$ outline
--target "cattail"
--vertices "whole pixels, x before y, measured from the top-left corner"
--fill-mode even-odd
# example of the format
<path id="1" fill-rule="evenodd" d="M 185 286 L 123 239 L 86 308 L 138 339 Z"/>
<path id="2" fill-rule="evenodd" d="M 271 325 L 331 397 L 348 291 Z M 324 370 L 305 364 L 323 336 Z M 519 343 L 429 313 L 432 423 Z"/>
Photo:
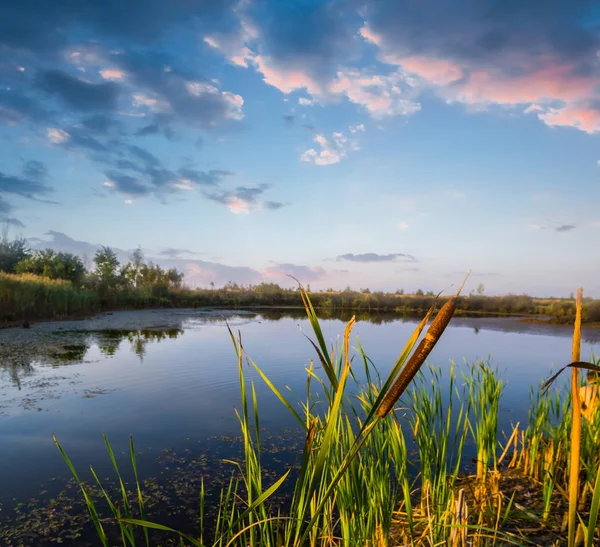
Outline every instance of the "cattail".
<path id="1" fill-rule="evenodd" d="M 445 303 L 436 316 L 423 339 L 406 364 L 402 369 L 398 377 L 381 403 L 377 411 L 377 416 L 382 419 L 390 412 L 394 405 L 406 389 L 417 373 L 425 361 L 451 320 L 456 309 L 458 294 Z"/>

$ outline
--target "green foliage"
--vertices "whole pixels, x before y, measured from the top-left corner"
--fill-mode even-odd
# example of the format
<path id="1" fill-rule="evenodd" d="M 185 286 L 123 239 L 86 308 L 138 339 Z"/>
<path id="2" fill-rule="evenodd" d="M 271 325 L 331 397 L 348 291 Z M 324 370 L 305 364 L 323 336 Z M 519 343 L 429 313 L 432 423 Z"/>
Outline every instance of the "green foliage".
<path id="1" fill-rule="evenodd" d="M 94 257 L 95 273 L 101 286 L 106 287 L 113 287 L 117 285 L 118 279 L 118 269 L 120 264 L 115 252 L 109 247 L 103 245 L 96 253 Z"/>
<path id="2" fill-rule="evenodd" d="M 58 252 L 49 249 L 41 251 L 37 251 L 19 262 L 16 266 L 15 271 L 21 274 L 28 273 L 46 277 L 50 279 L 63 279 L 71 282 L 76 285 L 81 285 L 84 279 L 85 273 L 85 268 L 83 263 L 79 257 L 70 253 Z"/>
<path id="3" fill-rule="evenodd" d="M 7 273 L 15 273 L 17 264 L 29 256 L 29 249 L 25 240 L 26 239 L 21 238 L 10 240 L 7 235 L 3 235 L 0 239 L 0 271 Z"/>

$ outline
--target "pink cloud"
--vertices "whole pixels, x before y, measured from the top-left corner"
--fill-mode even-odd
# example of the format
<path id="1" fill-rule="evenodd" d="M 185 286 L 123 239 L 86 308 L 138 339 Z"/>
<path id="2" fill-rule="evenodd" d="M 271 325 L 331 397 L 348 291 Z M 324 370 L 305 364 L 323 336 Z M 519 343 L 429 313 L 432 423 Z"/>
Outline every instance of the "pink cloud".
<path id="1" fill-rule="evenodd" d="M 457 99 L 467 103 L 491 103 L 512 105 L 516 104 L 539 103 L 560 100 L 568 103 L 589 98 L 594 95 L 595 89 L 600 83 L 600 77 L 574 74 L 574 66 L 567 64 L 559 64 L 550 59 L 545 59 L 543 66 L 530 68 L 527 74 L 520 76 L 508 76 L 501 72 L 482 70 L 472 71 L 465 84 L 458 88 Z"/>
<path id="2" fill-rule="evenodd" d="M 367 41 L 379 46 L 381 44 L 382 40 L 381 36 L 373 32 L 367 24 L 360 29 L 360 33 L 363 38 Z"/>
<path id="3" fill-rule="evenodd" d="M 402 58 L 386 57 L 386 60 L 392 64 L 398 64 L 408 72 L 415 74 L 428 81 L 436 85 L 447 85 L 463 77 L 463 72 L 460 67 L 447 60 L 423 57 L 408 57 Z"/>
<path id="4" fill-rule="evenodd" d="M 115 69 L 107 69 L 101 71 L 100 74 L 101 75 L 103 79 L 112 80 L 121 80 L 125 76 L 125 72 Z"/>
<path id="5" fill-rule="evenodd" d="M 297 69 L 290 69 L 276 66 L 270 58 L 259 55 L 255 55 L 252 60 L 256 68 L 263 76 L 265 83 L 274 87 L 287 94 L 300 89 L 306 89 L 311 95 L 319 95 L 323 92 L 321 86 L 307 73 Z"/>
<path id="6" fill-rule="evenodd" d="M 588 133 L 594 133 L 600 131 L 600 111 L 583 106 L 569 105 L 565 107 L 558 109 L 551 108 L 546 112 L 537 115 L 545 123 L 550 126 L 570 126 L 579 129 Z"/>
<path id="7" fill-rule="evenodd" d="M 509 106 L 524 105 L 526 113 L 536 112 L 540 120 L 550 126 L 570 126 L 589 133 L 600 131 L 600 111 L 589 107 L 591 100 L 600 99 L 600 76 L 596 73 L 578 71 L 578 66 L 574 63 L 565 62 L 550 55 L 529 56 L 516 52 L 506 54 L 489 67 L 478 66 L 477 61 L 455 61 L 432 56 L 412 56 L 398 55 L 367 27 L 363 27 L 361 35 L 381 48 L 381 61 L 388 64 L 398 66 L 409 74 L 415 74 L 431 86 L 435 86 L 437 93 L 449 101 L 455 101 L 475 106 L 500 105 Z"/>

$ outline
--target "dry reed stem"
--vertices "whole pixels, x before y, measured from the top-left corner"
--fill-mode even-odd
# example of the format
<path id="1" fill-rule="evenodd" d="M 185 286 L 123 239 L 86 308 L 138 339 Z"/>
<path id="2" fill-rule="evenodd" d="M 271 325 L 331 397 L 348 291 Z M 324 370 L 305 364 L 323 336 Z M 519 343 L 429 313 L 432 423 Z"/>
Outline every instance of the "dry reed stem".
<path id="1" fill-rule="evenodd" d="M 572 425 L 569 482 L 568 545 L 571 547 L 575 546 L 577 527 L 577 503 L 579 492 L 579 475 L 581 440 L 581 405 L 579 395 L 579 371 L 577 367 L 572 367 L 572 382 L 571 386 L 572 394 Z M 581 326 L 582 298 L 582 288 L 577 289 L 576 304 L 576 315 L 574 329 L 572 352 L 572 362 L 580 362 Z"/>
<path id="2" fill-rule="evenodd" d="M 501 464 L 501 463 L 508 453 L 511 445 L 513 444 L 514 440 L 517 436 L 518 435 L 520 422 L 516 422 L 518 423 L 514 426 L 513 431 L 511 435 L 507 441 L 504 449 L 501 455 L 497 460 L 497 464 Z"/>

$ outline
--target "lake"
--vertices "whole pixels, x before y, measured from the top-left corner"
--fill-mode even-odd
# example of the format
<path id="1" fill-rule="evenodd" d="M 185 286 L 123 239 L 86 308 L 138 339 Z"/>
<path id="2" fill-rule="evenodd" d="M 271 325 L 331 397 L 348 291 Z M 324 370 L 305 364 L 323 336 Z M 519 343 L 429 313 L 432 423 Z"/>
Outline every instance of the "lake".
<path id="1" fill-rule="evenodd" d="M 303 334 L 311 335 L 310 326 L 299 310 L 247 312 L 184 310 L 120 312 L 104 314 L 82 321 L 38 323 L 27 329 L 0 329 L 0 509 L 0 538 L 2 545 L 44 545 L 59 534 L 64 544 L 83 545 L 88 533 L 84 526 L 82 538 L 71 531 L 82 527 L 82 510 L 68 470 L 52 440 L 53 431 L 77 467 L 87 479 L 85 471 L 91 464 L 101 477 L 113 476 L 101 433 L 106 432 L 122 465 L 127 466 L 129 434 L 134 436 L 140 474 L 161 505 L 171 508 L 164 512 L 173 522 L 186 522 L 197 509 L 199 477 L 204 476 L 218 484 L 228 479 L 232 468 L 220 460 L 240 456 L 239 425 L 234 410 L 240 402 L 237 361 L 226 325 L 241 332 L 245 350 L 277 387 L 300 398 L 305 390 L 307 365 L 316 355 Z M 515 318 L 455 318 L 430 357 L 430 362 L 447 370 L 452 359 L 458 363 L 487 359 L 497 366 L 506 384 L 501 403 L 501 427 L 509 432 L 511 423 L 527 421 L 530 387 L 570 360 L 572 327 L 527 323 Z M 265 463 L 277 474 L 293 462 L 302 439 L 286 410 L 254 372 L 247 372 L 256 381 L 262 427 L 270 451 Z M 359 320 L 353 332 L 382 374 L 388 373 L 418 321 L 390 316 L 373 316 L 371 320 Z M 600 353 L 600 329 L 583 329 L 582 359 Z M 323 319 L 322 326 L 326 340 L 335 345 L 343 333 L 344 322 L 339 319 Z M 57 529 L 48 531 L 49 513 Z"/>

